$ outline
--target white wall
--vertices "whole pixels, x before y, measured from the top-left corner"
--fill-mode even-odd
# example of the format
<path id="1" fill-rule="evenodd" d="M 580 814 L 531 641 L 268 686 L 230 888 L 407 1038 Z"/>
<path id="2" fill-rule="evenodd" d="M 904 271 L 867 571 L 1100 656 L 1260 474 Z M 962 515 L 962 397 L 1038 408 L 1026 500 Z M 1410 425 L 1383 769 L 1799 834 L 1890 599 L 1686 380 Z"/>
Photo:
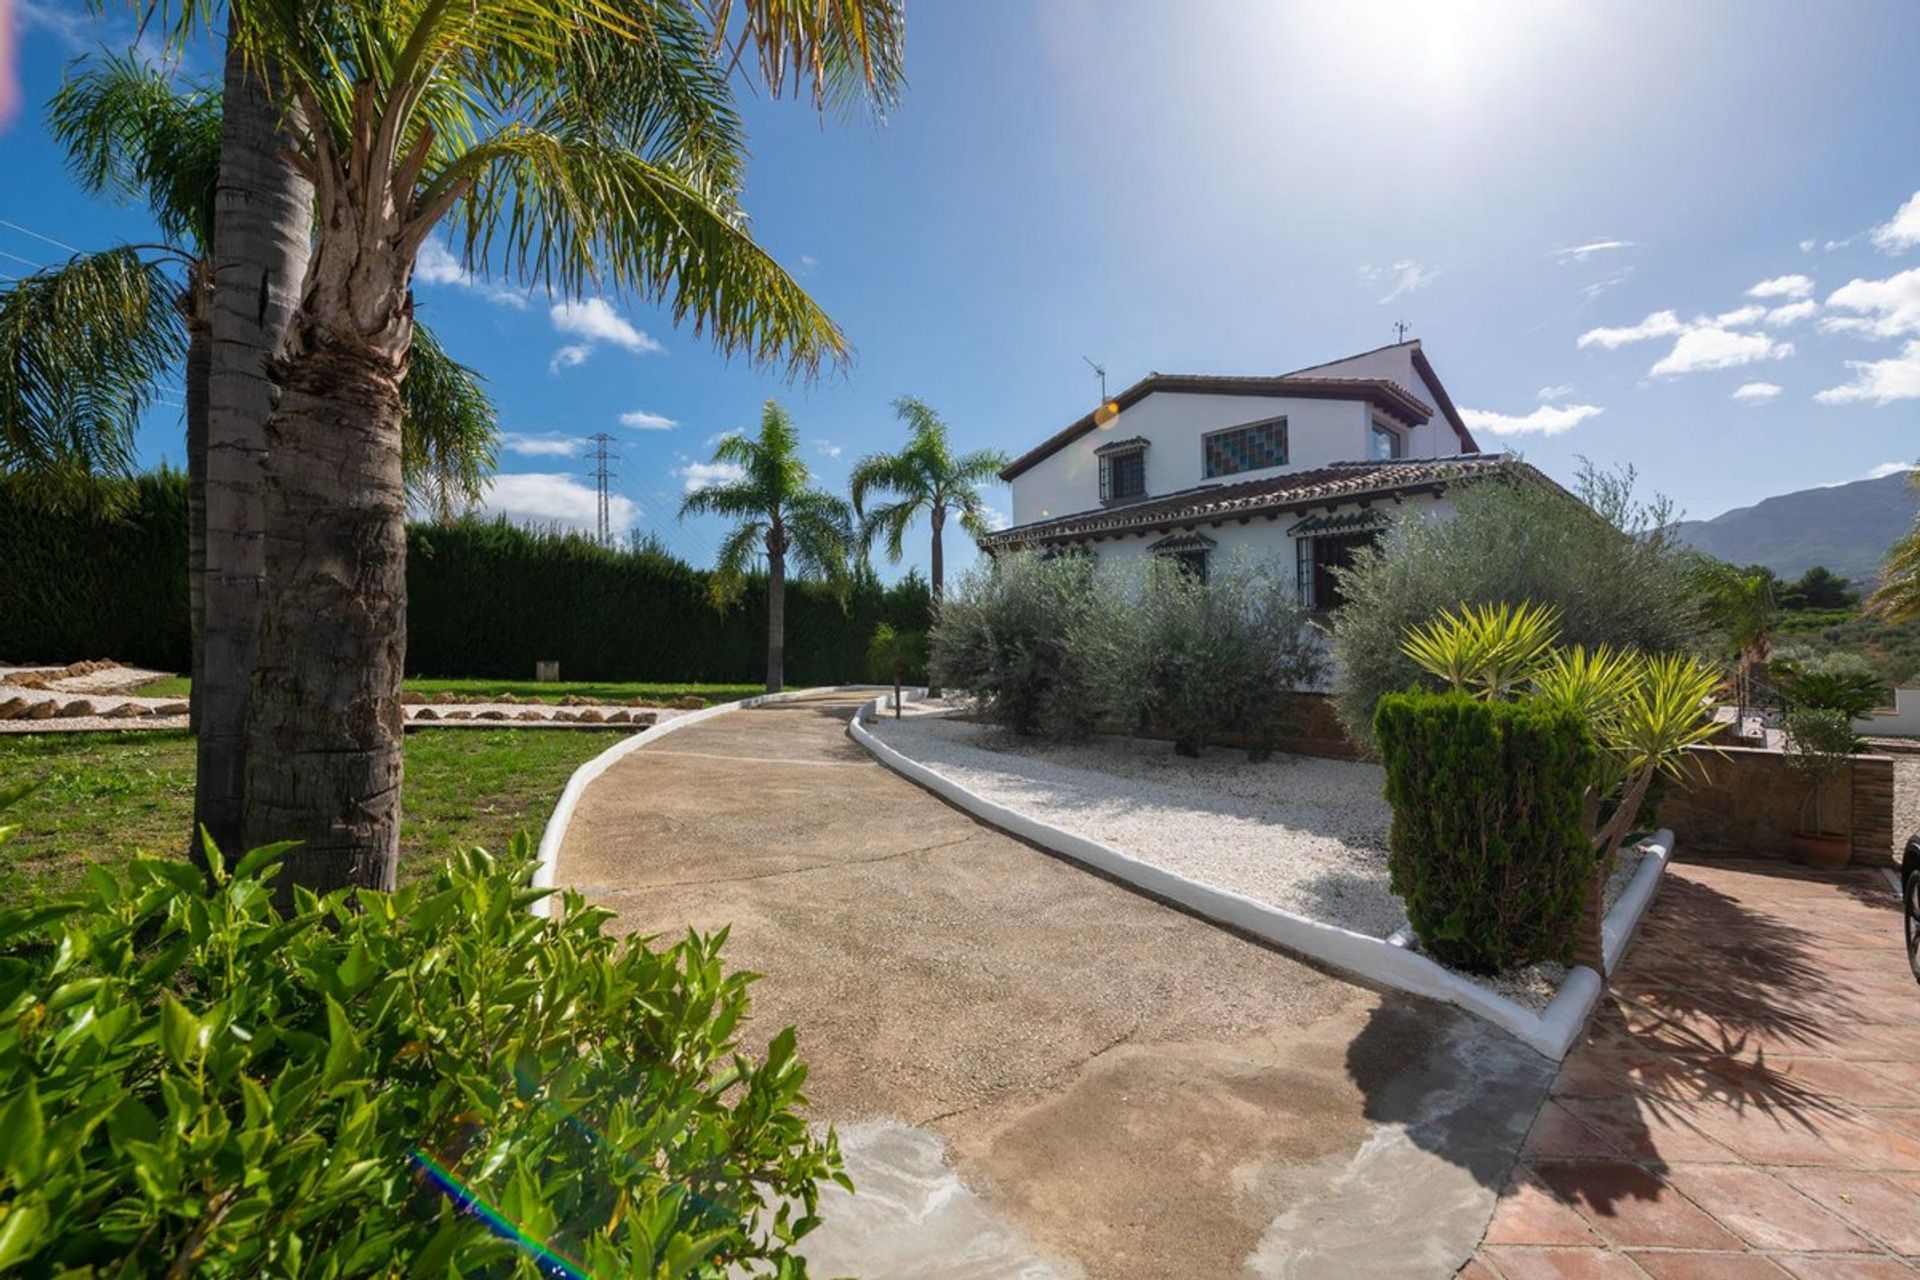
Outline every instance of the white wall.
<path id="1" fill-rule="evenodd" d="M 1302 376 L 1379 378 L 1394 382 L 1422 401 L 1433 410 L 1433 415 L 1425 425 L 1413 428 L 1409 436 L 1407 457 L 1450 457 L 1461 452 L 1460 440 L 1441 412 L 1437 393 L 1413 367 L 1411 345 L 1398 345 L 1299 371 Z"/>
<path id="2" fill-rule="evenodd" d="M 1094 450 L 1110 442 L 1138 436 L 1150 441 L 1145 460 L 1148 498 L 1204 484 L 1202 436 L 1212 431 L 1283 416 L 1288 419 L 1288 465 L 1215 478 L 1212 483 L 1236 483 L 1324 465 L 1330 462 L 1365 460 L 1369 455 L 1370 408 L 1365 402 L 1156 392 L 1127 408 L 1106 426 L 1089 432 L 1013 479 L 1013 523 L 1017 525 L 1100 508 L 1099 460 Z"/>
<path id="3" fill-rule="evenodd" d="M 1920 737 L 1920 688 L 1901 687 L 1895 689 L 1895 706 L 1889 714 L 1878 713 L 1854 722 L 1854 731 L 1861 735 L 1881 737 Z"/>

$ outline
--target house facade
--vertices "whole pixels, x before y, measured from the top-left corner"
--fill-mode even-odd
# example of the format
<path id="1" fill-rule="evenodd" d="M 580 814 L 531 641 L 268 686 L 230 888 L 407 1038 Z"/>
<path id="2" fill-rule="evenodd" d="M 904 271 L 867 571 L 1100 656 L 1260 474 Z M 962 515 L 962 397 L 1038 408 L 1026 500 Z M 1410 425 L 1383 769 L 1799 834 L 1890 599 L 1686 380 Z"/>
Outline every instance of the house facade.
<path id="1" fill-rule="evenodd" d="M 1321 611 L 1339 605 L 1336 569 L 1379 534 L 1396 512 L 1412 507 L 1436 518 L 1448 510 L 1448 490 L 1463 480 L 1501 470 L 1551 484 L 1531 468 L 1504 454 L 1482 454 L 1416 340 L 1278 376 L 1150 375 L 1010 463 L 1000 474 L 1012 486 L 1013 524 L 979 542 L 988 555 L 1018 549 L 1087 554 L 1106 567 L 1146 556 L 1170 556 L 1196 574 L 1233 558 L 1273 564 L 1290 575 L 1304 605 Z"/>

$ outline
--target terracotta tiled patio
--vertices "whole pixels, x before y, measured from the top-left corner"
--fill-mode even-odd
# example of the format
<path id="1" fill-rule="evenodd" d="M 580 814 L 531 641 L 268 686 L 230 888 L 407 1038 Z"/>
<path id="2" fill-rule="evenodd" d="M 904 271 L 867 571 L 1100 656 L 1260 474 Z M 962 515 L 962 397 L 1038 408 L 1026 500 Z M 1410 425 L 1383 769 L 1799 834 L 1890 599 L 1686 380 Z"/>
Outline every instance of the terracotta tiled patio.
<path id="1" fill-rule="evenodd" d="M 1470 1280 L 1535 1280 L 1544 1277 L 1758 1280 L 1911 1277 L 1920 1271 L 1920 993 L 1904 962 L 1898 898 L 1878 867 L 1817 875 L 1774 860 L 1675 864 L 1587 1037 L 1564 1064 L 1478 1251 L 1460 1274 Z"/>

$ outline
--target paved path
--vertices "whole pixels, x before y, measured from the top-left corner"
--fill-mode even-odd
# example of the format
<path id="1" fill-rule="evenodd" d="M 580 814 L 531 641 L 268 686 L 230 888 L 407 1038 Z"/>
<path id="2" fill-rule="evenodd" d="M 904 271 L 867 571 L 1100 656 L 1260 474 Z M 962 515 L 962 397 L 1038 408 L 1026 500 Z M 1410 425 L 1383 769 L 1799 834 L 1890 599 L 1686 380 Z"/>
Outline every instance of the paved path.
<path id="1" fill-rule="evenodd" d="M 1384 997 L 1154 902 L 985 827 L 875 764 L 843 732 L 856 700 L 843 695 L 731 713 L 661 738 L 617 762 L 583 796 L 559 859 L 558 878 L 618 912 L 622 927 L 654 934 L 731 926 L 728 960 L 761 973 L 752 1039 L 797 1024 L 815 1116 L 838 1124 L 860 1195 L 830 1197 L 811 1253 L 818 1274 L 914 1277 L 1448 1276 L 1472 1250 L 1552 1071 L 1505 1035 L 1440 1006 Z"/>
<path id="2" fill-rule="evenodd" d="M 1877 1280 L 1920 1272 L 1920 995 L 1905 965 L 1897 898 L 1877 867 L 1819 876 L 1777 861 L 1675 864 L 1586 1042 L 1566 1060 L 1476 1259 L 1461 1273 L 1470 1280 L 1534 1280 L 1538 1277 Z"/>

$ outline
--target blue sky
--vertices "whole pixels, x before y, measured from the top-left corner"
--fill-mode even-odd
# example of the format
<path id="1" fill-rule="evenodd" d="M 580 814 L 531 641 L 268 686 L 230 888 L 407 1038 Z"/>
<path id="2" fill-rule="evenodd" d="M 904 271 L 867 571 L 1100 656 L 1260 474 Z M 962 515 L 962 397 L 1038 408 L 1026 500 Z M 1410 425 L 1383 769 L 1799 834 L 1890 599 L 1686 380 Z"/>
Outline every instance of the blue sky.
<path id="1" fill-rule="evenodd" d="M 1900 0 L 1812 3 L 1532 3 L 988 0 L 962 5 L 909 2 L 908 91 L 886 123 L 820 121 L 804 103 L 744 97 L 754 154 L 746 200 L 757 234 L 839 319 L 858 349 L 853 367 L 806 387 L 714 355 L 655 309 L 613 296 L 562 306 L 424 262 L 416 299 L 455 355 L 487 373 L 510 439 L 497 503 L 521 514 L 592 519 L 588 460 L 565 443 L 613 432 L 624 513 L 698 564 L 710 562 L 721 528 L 673 518 L 718 432 L 755 426 L 763 399 L 781 397 L 802 427 L 821 481 L 839 486 L 857 455 L 895 444 L 891 398 L 911 392 L 942 410 L 961 445 L 1019 452 L 1093 406 L 1098 388 L 1082 356 L 1104 363 L 1115 389 L 1148 372 L 1276 373 L 1387 343 L 1405 319 L 1488 448 L 1510 447 L 1564 479 L 1580 457 L 1638 466 L 1644 484 L 1700 517 L 1786 490 L 1853 479 L 1920 455 L 1920 91 L 1911 71 L 1920 7 Z M 0 142 L 0 273 L 56 260 L 64 250 L 148 237 L 137 212 L 101 208 L 73 190 L 38 118 L 68 58 L 119 29 L 49 0 L 21 4 L 22 111 Z M 166 407 L 143 430 L 143 457 L 181 459 L 179 412 Z"/>

